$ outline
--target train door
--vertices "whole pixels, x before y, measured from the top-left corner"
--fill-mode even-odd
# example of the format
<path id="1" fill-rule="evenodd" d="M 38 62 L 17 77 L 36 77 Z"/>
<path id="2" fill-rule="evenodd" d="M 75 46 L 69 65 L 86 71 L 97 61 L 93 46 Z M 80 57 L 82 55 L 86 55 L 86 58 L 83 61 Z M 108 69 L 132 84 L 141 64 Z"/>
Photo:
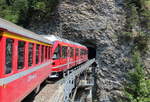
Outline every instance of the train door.
<path id="1" fill-rule="evenodd" d="M 61 49 L 62 47 L 62 52 L 61 61 L 62 69 L 67 69 L 67 61 L 68 55 L 67 57 L 68 47 L 66 46 L 62 46 Z"/>
<path id="2" fill-rule="evenodd" d="M 77 49 L 73 48 L 73 62 L 74 62 L 73 66 L 76 66 L 76 62 L 75 64 L 76 61 L 76 59 L 75 50 Z"/>
<path id="3" fill-rule="evenodd" d="M 79 50 L 80 49 L 76 48 L 75 53 L 75 57 L 76 65 L 78 65 L 79 54 Z"/>
<path id="4" fill-rule="evenodd" d="M 70 47 L 70 64 L 71 62 L 70 67 L 71 67 L 75 66 L 74 59 L 74 48 L 72 47 Z"/>
<path id="5" fill-rule="evenodd" d="M 70 52 L 71 48 L 69 46 L 67 49 L 67 63 L 66 61 L 67 65 L 67 69 L 69 69 L 71 67 L 69 66 L 71 61 L 71 56 L 70 58 L 71 54 L 70 56 L 71 50 Z"/>
<path id="6" fill-rule="evenodd" d="M 58 69 L 54 71 L 60 71 L 59 67 L 58 66 L 62 65 L 61 64 L 60 60 L 61 56 L 61 49 L 60 45 L 58 45 L 54 52 L 53 57 L 52 55 L 53 65 L 52 63 L 53 68 L 57 67 L 59 68 L 56 68 Z"/>
<path id="7" fill-rule="evenodd" d="M 79 53 L 78 56 L 78 64 L 82 63 L 81 62 L 81 49 L 79 49 L 78 52 Z"/>

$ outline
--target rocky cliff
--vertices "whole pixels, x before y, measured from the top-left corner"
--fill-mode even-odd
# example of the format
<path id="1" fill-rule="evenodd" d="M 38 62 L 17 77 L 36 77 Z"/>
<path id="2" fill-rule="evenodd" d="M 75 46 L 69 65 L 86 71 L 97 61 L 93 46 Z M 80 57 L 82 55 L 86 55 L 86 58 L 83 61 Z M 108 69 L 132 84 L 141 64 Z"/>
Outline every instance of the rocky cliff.
<path id="1" fill-rule="evenodd" d="M 31 24 L 29 28 L 34 31 L 41 34 L 52 34 L 78 42 L 96 50 L 96 57 L 98 65 L 98 67 L 96 70 L 96 76 L 97 80 L 95 97 L 97 101 L 95 102 L 118 102 L 119 98 L 122 98 L 122 84 L 125 79 L 125 74 L 130 67 L 129 61 L 130 53 L 132 47 L 132 43 L 127 42 L 122 42 L 123 39 L 120 39 L 122 33 L 126 22 L 126 15 L 125 10 L 123 4 L 124 0 L 62 0 L 55 11 L 47 21 L 43 22 L 36 22 L 35 26 L 35 21 Z"/>

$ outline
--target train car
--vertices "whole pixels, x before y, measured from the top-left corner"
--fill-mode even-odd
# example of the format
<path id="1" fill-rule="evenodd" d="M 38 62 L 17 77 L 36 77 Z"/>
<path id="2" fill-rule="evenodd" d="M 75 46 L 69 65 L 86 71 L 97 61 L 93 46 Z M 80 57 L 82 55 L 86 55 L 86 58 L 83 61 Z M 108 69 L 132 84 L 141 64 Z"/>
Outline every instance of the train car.
<path id="1" fill-rule="evenodd" d="M 78 43 L 70 41 L 66 39 L 61 38 L 57 36 L 51 35 L 47 36 L 49 35 L 44 35 L 44 37 L 51 41 L 52 43 L 53 41 L 52 56 L 52 61 L 53 59 L 52 68 L 52 73 L 51 78 L 53 78 L 58 77 L 62 75 L 62 72 L 64 72 L 71 68 L 80 64 L 88 60 L 88 51 L 87 47 Z"/>
<path id="2" fill-rule="evenodd" d="M 20 27 L 5 20 L 1 19 L 0 20 L 0 102 L 19 102 L 26 96 L 36 88 L 38 88 L 40 85 L 51 73 L 52 62 L 51 57 L 51 52 L 53 43 L 46 39 L 41 36 L 38 35 L 25 29 Z"/>

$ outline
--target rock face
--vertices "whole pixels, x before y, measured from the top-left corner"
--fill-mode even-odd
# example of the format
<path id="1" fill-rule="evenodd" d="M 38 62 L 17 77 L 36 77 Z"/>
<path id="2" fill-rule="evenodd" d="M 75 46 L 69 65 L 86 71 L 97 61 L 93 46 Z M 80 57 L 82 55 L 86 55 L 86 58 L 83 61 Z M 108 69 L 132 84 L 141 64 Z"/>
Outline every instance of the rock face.
<path id="1" fill-rule="evenodd" d="M 127 42 L 125 43 L 119 43 L 121 42 L 118 36 L 120 36 L 123 29 L 126 21 L 125 17 L 125 12 L 123 6 L 123 0 L 62 0 L 58 6 L 57 9 L 49 20 L 48 19 L 46 23 L 40 22 L 36 23 L 36 27 L 31 25 L 30 29 L 34 31 L 41 34 L 53 34 L 84 44 L 95 49 L 96 49 L 96 58 L 98 63 L 98 67 L 96 70 L 97 74 L 96 72 L 97 83 L 96 88 L 97 88 L 96 95 L 97 102 L 118 102 L 118 99 L 122 97 L 122 83 L 125 79 L 125 74 L 130 67 L 128 60 L 130 54 L 131 44 Z M 42 25 L 41 27 L 38 25 Z"/>

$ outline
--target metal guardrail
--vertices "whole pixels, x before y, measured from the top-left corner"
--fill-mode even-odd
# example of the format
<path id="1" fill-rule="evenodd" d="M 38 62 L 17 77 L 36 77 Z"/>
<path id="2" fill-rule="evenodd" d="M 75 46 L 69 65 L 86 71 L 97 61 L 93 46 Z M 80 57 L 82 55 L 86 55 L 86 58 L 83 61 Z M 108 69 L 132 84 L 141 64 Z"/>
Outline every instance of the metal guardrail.
<path id="1" fill-rule="evenodd" d="M 71 99 L 69 97 L 72 91 L 75 87 L 75 82 L 76 76 L 78 76 L 84 71 L 89 68 L 89 67 L 93 62 L 94 64 L 95 59 L 92 59 L 83 64 L 75 68 L 75 70 L 74 70 L 69 74 L 65 76 L 63 80 L 64 82 L 63 87 L 64 85 L 64 90 L 63 94 L 64 92 L 63 98 L 63 102 L 71 102 Z"/>

